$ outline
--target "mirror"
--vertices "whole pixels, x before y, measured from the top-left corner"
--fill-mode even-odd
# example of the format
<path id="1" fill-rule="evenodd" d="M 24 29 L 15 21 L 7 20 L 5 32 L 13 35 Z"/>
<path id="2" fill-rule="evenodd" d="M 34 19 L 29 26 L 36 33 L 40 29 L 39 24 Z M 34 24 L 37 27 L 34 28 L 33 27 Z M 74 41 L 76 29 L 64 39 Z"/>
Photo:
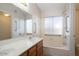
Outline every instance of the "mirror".
<path id="1" fill-rule="evenodd" d="M 8 3 L 5 4 L 5 3 L 1 4 L 0 5 L 0 40 L 3 40 L 17 37 L 22 36 L 29 34 L 32 34 L 32 30 L 33 26 L 32 27 L 33 23 L 32 25 L 33 22 L 32 19 L 32 15 L 31 15 L 28 13 L 24 11 L 19 8 L 17 8 L 17 7 L 12 5 Z M 3 5 L 3 9 L 2 7 Z M 6 8 L 5 9 L 5 7 L 6 7 Z"/>
<path id="2" fill-rule="evenodd" d="M 13 19 L 11 18 L 11 15 L 7 13 L 0 11 L 0 40 L 5 40 L 5 39 L 8 39 L 13 37 L 14 38 L 14 37 L 23 36 L 23 35 L 32 35 L 32 24 L 33 22 L 32 22 L 32 17 L 28 15 L 24 14 L 25 16 L 28 16 L 23 19 L 23 18 L 18 19 L 18 18 L 15 18 Z M 13 26 L 11 27 L 11 26 Z M 12 20 L 13 20 L 13 21 Z M 12 21 L 12 22 L 11 21 Z"/>

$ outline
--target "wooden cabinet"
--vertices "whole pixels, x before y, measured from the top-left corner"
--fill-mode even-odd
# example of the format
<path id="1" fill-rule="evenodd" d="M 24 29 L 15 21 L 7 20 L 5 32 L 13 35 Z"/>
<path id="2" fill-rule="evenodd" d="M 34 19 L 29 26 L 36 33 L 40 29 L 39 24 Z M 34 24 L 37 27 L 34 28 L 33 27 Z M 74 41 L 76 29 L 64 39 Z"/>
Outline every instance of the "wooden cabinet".
<path id="1" fill-rule="evenodd" d="M 37 56 L 42 56 L 43 54 L 43 41 L 40 41 L 37 45 Z"/>
<path id="2" fill-rule="evenodd" d="M 79 48 L 77 47 L 75 47 L 75 55 L 78 56 L 79 56 Z"/>
<path id="3" fill-rule="evenodd" d="M 20 56 L 43 56 L 43 41 L 41 41 L 39 42 L 35 45 L 26 51 L 21 54 Z"/>
<path id="4" fill-rule="evenodd" d="M 24 52 L 19 56 L 27 56 L 28 54 L 28 52 L 26 51 Z"/>
<path id="5" fill-rule="evenodd" d="M 29 54 L 28 52 L 28 56 L 36 56 L 36 45 L 34 46 L 28 50 Z"/>

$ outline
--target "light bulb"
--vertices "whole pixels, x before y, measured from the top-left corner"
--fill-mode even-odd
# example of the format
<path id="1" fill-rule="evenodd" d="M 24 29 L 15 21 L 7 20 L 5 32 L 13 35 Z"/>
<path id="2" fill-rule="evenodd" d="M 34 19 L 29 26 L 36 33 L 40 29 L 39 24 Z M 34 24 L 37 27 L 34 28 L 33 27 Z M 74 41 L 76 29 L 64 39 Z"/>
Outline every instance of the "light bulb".
<path id="1" fill-rule="evenodd" d="M 4 14 L 4 16 L 11 16 L 8 14 Z"/>

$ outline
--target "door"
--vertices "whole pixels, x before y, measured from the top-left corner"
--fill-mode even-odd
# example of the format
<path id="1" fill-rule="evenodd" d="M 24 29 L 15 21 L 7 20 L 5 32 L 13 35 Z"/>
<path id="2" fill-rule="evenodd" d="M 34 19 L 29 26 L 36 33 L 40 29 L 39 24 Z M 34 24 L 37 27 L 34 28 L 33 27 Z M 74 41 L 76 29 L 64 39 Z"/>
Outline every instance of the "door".
<path id="1" fill-rule="evenodd" d="M 0 40 L 2 40 L 6 39 L 11 38 L 11 21 L 10 16 L 8 16 L 0 15 Z"/>

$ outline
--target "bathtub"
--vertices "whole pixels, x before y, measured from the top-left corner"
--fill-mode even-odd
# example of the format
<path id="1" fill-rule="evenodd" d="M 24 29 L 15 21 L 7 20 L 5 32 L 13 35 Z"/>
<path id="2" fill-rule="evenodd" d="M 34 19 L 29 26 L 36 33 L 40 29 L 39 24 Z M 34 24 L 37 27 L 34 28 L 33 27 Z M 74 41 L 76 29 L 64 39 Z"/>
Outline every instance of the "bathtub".
<path id="1" fill-rule="evenodd" d="M 63 44 L 64 42 L 63 37 L 61 36 L 45 36 L 45 39 L 43 41 L 43 55 L 46 56 L 69 56 L 69 52 L 66 47 L 67 46 Z"/>

